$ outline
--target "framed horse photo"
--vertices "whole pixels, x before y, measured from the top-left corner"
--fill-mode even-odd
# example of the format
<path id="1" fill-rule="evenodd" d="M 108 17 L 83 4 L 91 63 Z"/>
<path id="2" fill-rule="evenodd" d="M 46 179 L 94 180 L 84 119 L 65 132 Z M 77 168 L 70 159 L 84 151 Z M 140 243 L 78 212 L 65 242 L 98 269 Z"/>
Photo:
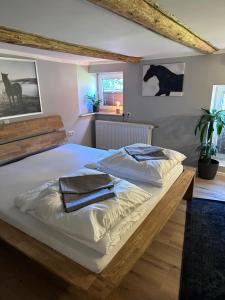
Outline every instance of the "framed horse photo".
<path id="1" fill-rule="evenodd" d="M 158 64 L 143 65 L 142 91 L 142 96 L 183 96 L 183 82 L 185 66 L 185 63 L 172 63 L 170 64 L 163 64 L 157 65 Z"/>
<path id="2" fill-rule="evenodd" d="M 38 114 L 42 113 L 42 108 L 39 88 L 37 71 L 36 62 L 33 60 L 29 60 L 9 58 L 0 57 L 0 120 L 30 115 Z"/>

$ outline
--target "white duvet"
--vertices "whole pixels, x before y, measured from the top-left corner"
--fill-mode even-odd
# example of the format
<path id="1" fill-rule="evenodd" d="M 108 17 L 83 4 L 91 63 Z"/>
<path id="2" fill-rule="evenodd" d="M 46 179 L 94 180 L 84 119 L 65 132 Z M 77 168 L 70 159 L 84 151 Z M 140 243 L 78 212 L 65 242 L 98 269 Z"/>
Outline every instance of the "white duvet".
<path id="1" fill-rule="evenodd" d="M 121 179 L 112 176 L 112 180 L 114 184 L 113 190 L 116 195 L 116 197 L 90 205 L 79 210 L 65 214 L 59 190 L 58 179 L 51 180 L 38 188 L 16 197 L 15 202 L 15 206 L 22 211 L 30 214 L 45 223 L 54 227 L 68 235 L 86 243 L 98 243 L 103 237 L 107 235 L 109 231 L 122 221 L 125 217 L 129 215 L 143 203 L 151 198 L 151 194 L 133 184 Z M 84 168 L 68 175 L 72 176 L 90 174 L 98 174 L 98 171 Z"/>

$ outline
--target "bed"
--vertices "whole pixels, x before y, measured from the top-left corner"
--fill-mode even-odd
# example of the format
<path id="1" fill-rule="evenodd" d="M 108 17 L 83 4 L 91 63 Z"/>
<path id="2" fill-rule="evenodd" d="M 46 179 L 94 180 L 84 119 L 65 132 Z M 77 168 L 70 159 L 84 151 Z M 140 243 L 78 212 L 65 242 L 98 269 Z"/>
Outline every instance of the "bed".
<path id="1" fill-rule="evenodd" d="M 102 158 L 106 155 L 106 151 L 72 144 L 59 145 L 65 142 L 65 134 L 60 116 L 52 117 L 35 119 L 7 126 L 0 127 L 1 146 L 0 159 L 4 163 L 11 159 L 15 161 L 0 168 L 0 188 L 1 192 L 0 211 L 0 239 L 4 242 L 28 257 L 47 272 L 57 279 L 57 283 L 71 294 L 82 299 L 106 299 L 110 298 L 123 278 L 149 245 L 155 236 L 165 224 L 183 198 L 188 200 L 192 198 L 194 179 L 194 171 L 178 168 L 171 174 L 170 179 L 163 188 L 153 187 L 143 183 L 135 183 L 144 189 L 150 191 L 153 196 L 151 203 L 144 203 L 142 209 L 142 217 L 132 225 L 130 231 L 122 238 L 116 247 L 106 255 L 101 255 L 97 252 L 64 235 L 53 228 L 42 223 L 28 215 L 24 215 L 14 207 L 13 200 L 17 194 L 36 187 L 50 179 L 73 171 Z M 17 161 L 24 156 L 28 157 Z M 46 151 L 38 153 L 45 148 Z"/>

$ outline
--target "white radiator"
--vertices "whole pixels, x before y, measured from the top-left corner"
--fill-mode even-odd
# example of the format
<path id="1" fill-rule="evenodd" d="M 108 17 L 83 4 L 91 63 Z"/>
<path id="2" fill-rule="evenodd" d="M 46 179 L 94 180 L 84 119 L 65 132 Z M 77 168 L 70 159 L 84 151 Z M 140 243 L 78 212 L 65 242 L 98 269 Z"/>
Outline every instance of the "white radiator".
<path id="1" fill-rule="evenodd" d="M 152 125 L 132 123 L 122 122 L 117 122 L 97 120 L 95 121 L 96 141 L 96 148 L 105 149 L 115 149 L 132 144 L 137 143 L 142 143 L 151 144 L 152 132 L 153 127 Z"/>

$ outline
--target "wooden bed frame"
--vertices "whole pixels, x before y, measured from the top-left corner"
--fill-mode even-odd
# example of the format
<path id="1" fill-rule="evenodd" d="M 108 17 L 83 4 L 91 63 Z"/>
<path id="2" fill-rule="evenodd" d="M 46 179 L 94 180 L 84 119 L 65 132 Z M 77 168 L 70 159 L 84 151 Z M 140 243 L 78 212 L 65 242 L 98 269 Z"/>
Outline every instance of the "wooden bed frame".
<path id="1" fill-rule="evenodd" d="M 136 261 L 140 258 L 156 236 L 167 222 L 174 212 L 182 199 L 191 200 L 192 198 L 195 174 L 195 171 L 186 168 L 176 181 L 153 210 L 116 255 L 109 264 L 100 274 L 96 274 L 84 268 L 65 256 L 0 219 L 0 241 L 14 249 L 29 258 L 30 263 L 37 266 L 50 278 L 68 294 L 68 298 L 73 297 L 80 300 L 89 299 L 114 299 L 113 295 L 125 275 L 129 272 Z M 65 139 L 65 131 L 59 131 L 63 126 L 60 116 L 51 116 L 53 117 L 41 118 L 8 124 L 0 125 L 0 150 L 0 161 L 3 160 L 15 159 L 35 153 L 43 149 L 63 143 Z"/>
<path id="2" fill-rule="evenodd" d="M 37 118 L 19 122 L 15 122 L 7 124 L 0 124 L 0 164 L 6 163 L 13 160 L 19 159 L 38 152 L 64 143 L 66 136 L 65 131 L 63 128 L 63 123 L 60 116 L 51 116 L 47 117 Z"/>

